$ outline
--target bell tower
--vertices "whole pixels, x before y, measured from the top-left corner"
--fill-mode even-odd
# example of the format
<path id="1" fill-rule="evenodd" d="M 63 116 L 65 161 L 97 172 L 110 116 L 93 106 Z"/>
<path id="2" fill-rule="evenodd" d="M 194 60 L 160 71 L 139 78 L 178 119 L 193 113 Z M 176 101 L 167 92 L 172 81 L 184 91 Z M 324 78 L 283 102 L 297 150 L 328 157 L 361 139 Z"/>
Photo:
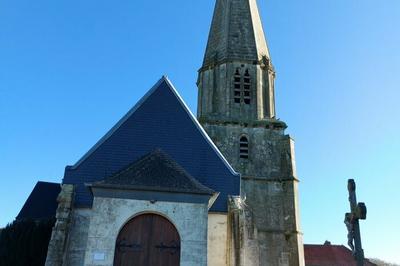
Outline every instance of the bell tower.
<path id="1" fill-rule="evenodd" d="M 241 173 L 241 195 L 252 214 L 256 232 L 257 252 L 259 256 L 254 264 L 247 263 L 246 265 L 286 265 L 291 266 L 304 265 L 303 244 L 300 229 L 300 221 L 298 201 L 298 180 L 296 174 L 293 140 L 285 134 L 286 124 L 276 117 L 275 104 L 275 74 L 261 22 L 256 0 L 216 0 L 216 4 L 203 64 L 199 71 L 198 84 L 199 91 L 198 102 L 198 119 L 214 142 L 237 172 Z"/>

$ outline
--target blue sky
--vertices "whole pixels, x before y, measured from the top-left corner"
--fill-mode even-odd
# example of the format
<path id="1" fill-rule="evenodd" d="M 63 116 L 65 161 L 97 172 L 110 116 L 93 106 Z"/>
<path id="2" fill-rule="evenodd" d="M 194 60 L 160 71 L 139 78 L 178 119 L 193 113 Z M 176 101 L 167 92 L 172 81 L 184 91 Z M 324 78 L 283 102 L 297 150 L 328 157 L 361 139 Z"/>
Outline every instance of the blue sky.
<path id="1" fill-rule="evenodd" d="M 0 227 L 11 221 L 17 214 L 37 180 L 60 182 L 65 166 L 74 163 L 114 125 L 163 74 L 168 75 L 192 110 L 196 112 L 197 89 L 195 83 L 204 52 L 214 4 L 212 0 L 194 1 L 126 1 L 73 0 L 65 1 L 36 0 L 0 0 Z M 300 188 L 301 212 L 305 243 L 322 243 L 326 240 L 339 244 L 346 244 L 346 230 L 342 220 L 348 208 L 346 184 L 348 178 L 355 178 L 358 185 L 358 200 L 366 202 L 368 209 L 368 219 L 361 223 L 363 243 L 366 255 L 400 263 L 399 245 L 400 195 L 398 189 L 400 166 L 399 116 L 400 80 L 400 0 L 318 0 L 298 1 L 267 0 L 259 3 L 272 58 L 277 72 L 276 91 L 278 116 L 289 124 L 288 132 L 296 139 L 296 154 Z"/>

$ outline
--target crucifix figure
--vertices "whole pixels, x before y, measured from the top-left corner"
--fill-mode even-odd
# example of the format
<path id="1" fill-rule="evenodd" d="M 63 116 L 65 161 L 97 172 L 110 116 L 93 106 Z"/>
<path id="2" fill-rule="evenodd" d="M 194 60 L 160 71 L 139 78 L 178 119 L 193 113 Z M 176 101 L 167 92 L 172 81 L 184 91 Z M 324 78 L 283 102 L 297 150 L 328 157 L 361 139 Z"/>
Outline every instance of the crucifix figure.
<path id="1" fill-rule="evenodd" d="M 353 255 L 355 254 L 354 239 L 354 233 L 353 218 L 351 213 L 346 213 L 344 222 L 348 231 L 348 236 L 347 234 L 348 241 L 348 245 L 351 249 L 353 253 Z"/>
<path id="2" fill-rule="evenodd" d="M 366 207 L 364 203 L 357 203 L 356 194 L 356 185 L 354 180 L 350 179 L 348 182 L 349 201 L 350 203 L 351 212 L 345 214 L 345 218 L 344 222 L 346 225 L 348 232 L 348 244 L 352 251 L 355 258 L 357 262 L 357 266 L 364 266 L 364 253 L 362 248 L 361 239 L 360 229 L 359 224 L 359 220 L 365 220 L 366 218 L 367 211 Z"/>

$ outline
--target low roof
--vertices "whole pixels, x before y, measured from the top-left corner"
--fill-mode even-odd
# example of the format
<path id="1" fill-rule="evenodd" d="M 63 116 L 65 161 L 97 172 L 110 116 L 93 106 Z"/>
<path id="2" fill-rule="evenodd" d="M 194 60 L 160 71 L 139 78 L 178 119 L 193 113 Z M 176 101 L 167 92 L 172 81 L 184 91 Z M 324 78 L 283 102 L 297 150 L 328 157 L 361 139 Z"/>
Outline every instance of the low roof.
<path id="1" fill-rule="evenodd" d="M 160 149 L 157 149 L 142 157 L 128 166 L 126 168 L 107 178 L 102 181 L 96 182 L 91 186 L 95 187 L 133 189 L 151 191 L 159 191 L 183 193 L 203 194 L 212 195 L 216 192 L 203 185 L 195 179 L 166 153 Z"/>
<path id="2" fill-rule="evenodd" d="M 305 263 L 306 266 L 330 266 L 335 265 L 358 266 L 355 260 L 351 250 L 346 247 L 342 245 L 333 245 L 328 241 L 323 245 L 312 245 L 308 244 L 304 245 Z M 365 266 L 375 266 L 377 265 L 371 262 L 366 259 L 364 263 Z"/>
<path id="3" fill-rule="evenodd" d="M 18 220 L 30 219 L 34 219 L 34 220 L 51 218 L 55 217 L 56 211 L 58 205 L 57 198 L 61 190 L 60 184 L 56 183 L 52 183 L 39 181 L 35 186 L 16 218 Z"/>

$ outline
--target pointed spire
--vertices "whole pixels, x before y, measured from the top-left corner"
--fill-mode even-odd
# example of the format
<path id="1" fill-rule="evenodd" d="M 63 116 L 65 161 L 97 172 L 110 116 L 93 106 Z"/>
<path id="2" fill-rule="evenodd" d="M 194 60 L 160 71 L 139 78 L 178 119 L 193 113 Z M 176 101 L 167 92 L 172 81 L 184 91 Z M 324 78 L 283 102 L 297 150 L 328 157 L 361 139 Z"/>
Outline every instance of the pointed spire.
<path id="1" fill-rule="evenodd" d="M 248 61 L 260 61 L 263 56 L 270 57 L 258 9 L 256 0 L 216 0 L 215 8 L 205 56 L 203 63 L 203 67 L 223 61 L 239 60 Z"/>

